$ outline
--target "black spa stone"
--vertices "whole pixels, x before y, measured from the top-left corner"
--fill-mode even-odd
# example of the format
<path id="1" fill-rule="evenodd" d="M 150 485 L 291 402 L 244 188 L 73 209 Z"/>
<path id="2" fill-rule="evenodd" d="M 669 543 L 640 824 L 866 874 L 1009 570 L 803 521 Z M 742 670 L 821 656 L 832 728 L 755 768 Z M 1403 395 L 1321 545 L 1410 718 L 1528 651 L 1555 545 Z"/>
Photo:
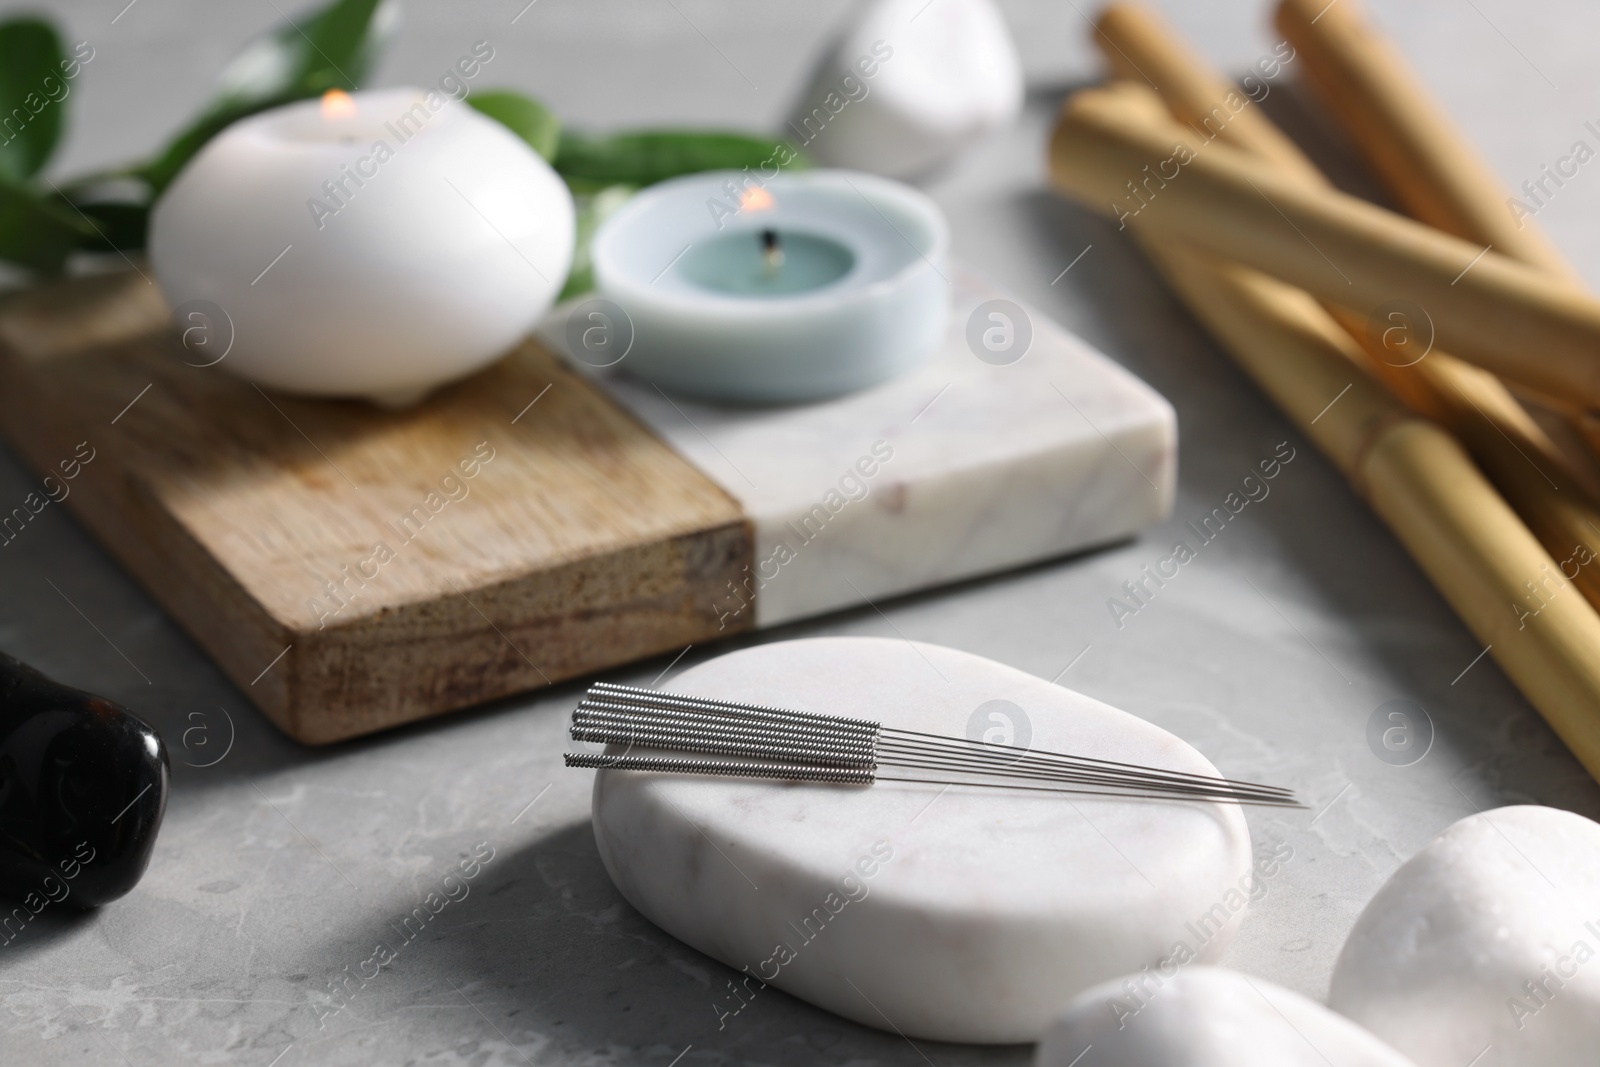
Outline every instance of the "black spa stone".
<path id="1" fill-rule="evenodd" d="M 93 907 L 118 898 L 134 888 L 147 867 L 166 804 L 171 769 L 164 744 L 154 729 L 127 709 L 111 701 L 57 683 L 15 659 L 0 653 L 0 895 L 9 898 L 0 909 L 8 915 L 13 903 L 20 900 L 31 914 L 47 906 Z"/>

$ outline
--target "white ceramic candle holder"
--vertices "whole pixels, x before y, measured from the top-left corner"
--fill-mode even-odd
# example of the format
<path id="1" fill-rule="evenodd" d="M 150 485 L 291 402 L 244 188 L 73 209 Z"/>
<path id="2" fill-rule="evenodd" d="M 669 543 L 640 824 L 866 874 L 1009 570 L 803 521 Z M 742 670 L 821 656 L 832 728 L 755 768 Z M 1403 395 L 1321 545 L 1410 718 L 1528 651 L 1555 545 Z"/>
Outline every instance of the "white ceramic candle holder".
<path id="1" fill-rule="evenodd" d="M 758 180 L 734 171 L 681 177 L 646 189 L 608 220 L 594 238 L 593 259 L 597 290 L 624 311 L 633 332 L 620 368 L 673 390 L 729 401 L 775 403 L 813 400 L 868 387 L 913 367 L 936 349 L 948 318 L 948 228 L 936 204 L 915 189 L 879 177 L 842 171 L 811 171 Z"/>
<path id="2" fill-rule="evenodd" d="M 537 154 L 497 122 L 436 91 L 399 89 L 327 97 L 268 111 L 236 123 L 214 138 L 182 172 L 156 205 L 151 221 L 150 256 L 159 284 L 176 309 L 205 301 L 232 326 L 220 367 L 274 390 L 317 396 L 366 398 L 388 406 L 403 405 L 492 361 L 513 346 L 551 305 L 565 278 L 572 254 L 575 210 L 565 184 Z"/>

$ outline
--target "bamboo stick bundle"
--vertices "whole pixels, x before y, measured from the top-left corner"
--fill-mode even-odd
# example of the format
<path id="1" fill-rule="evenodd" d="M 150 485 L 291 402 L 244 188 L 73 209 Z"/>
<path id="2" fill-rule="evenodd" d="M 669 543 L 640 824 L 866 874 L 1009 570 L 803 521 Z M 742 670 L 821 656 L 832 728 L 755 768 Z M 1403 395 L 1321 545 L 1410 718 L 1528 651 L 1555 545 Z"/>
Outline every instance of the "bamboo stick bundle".
<path id="1" fill-rule="evenodd" d="M 1531 581 L 1547 582 L 1560 568 L 1447 432 L 1410 411 L 1358 366 L 1363 355 L 1352 339 L 1311 296 L 1283 282 L 1163 238 L 1140 217 L 1131 226 L 1187 305 L 1259 384 L 1330 458 L 1386 523 L 1465 622 L 1593 776 L 1600 775 L 1600 617 L 1584 598 L 1552 583 L 1536 603 L 1527 599 Z M 1062 180 L 1065 154 L 1099 150 L 1094 142 L 1062 134 L 1075 108 L 1087 104 L 1113 120 L 1170 135 L 1159 123 L 1170 120 L 1158 98 L 1140 87 L 1124 85 L 1111 90 L 1090 90 L 1067 102 L 1049 152 L 1056 183 L 1070 192 L 1077 185 Z"/>
<path id="2" fill-rule="evenodd" d="M 1448 115 L 1429 96 L 1396 48 L 1370 24 L 1354 0 L 1328 5 L 1325 0 L 1283 0 L 1276 12 L 1275 24 L 1303 60 L 1310 83 L 1406 213 L 1434 227 L 1479 244 L 1492 244 L 1498 252 L 1539 268 L 1579 289 L 1581 278 L 1537 227 L 1518 221 L 1507 208 L 1508 193 L 1478 155 L 1456 131 Z"/>
<path id="3" fill-rule="evenodd" d="M 1367 352 L 1361 363 L 1415 410 L 1444 423 L 1462 442 L 1556 560 L 1568 563 L 1574 581 L 1590 602 L 1600 607 L 1600 566 L 1585 567 L 1577 560 L 1600 559 L 1600 511 L 1550 437 L 1496 377 L 1436 349 L 1407 367 L 1394 365 L 1394 353 L 1382 346 L 1382 333 L 1348 312 L 1330 306 L 1333 316 Z M 1109 4 L 1097 21 L 1096 41 L 1112 69 L 1128 79 L 1148 81 L 1174 117 L 1193 127 L 1198 136 L 1212 136 L 1270 162 L 1286 173 L 1323 187 L 1328 184 L 1314 164 L 1255 107 L 1230 108 L 1229 96 L 1240 101 L 1236 89 L 1190 50 L 1156 15 L 1135 2 Z"/>
<path id="4" fill-rule="evenodd" d="M 1277 277 L 1369 318 L 1397 299 L 1413 300 L 1430 315 L 1440 341 L 1457 355 L 1544 393 L 1600 403 L 1600 301 L 1569 288 L 1554 285 L 1538 270 L 1359 199 L 1285 175 L 1230 146 L 1210 141 L 1197 150 L 1192 132 L 1170 119 L 1128 125 L 1106 93 L 1084 92 L 1069 99 L 1055 131 L 1054 175 L 1063 190 L 1100 206 L 1125 224 L 1135 217 L 1160 232 Z"/>
<path id="5" fill-rule="evenodd" d="M 1309 83 L 1402 208 L 1413 217 L 1538 268 L 1564 283 L 1583 289 L 1580 275 L 1532 221 L 1512 213 L 1509 193 L 1429 94 L 1394 45 L 1371 23 L 1353 0 L 1330 6 L 1323 0 L 1283 0 L 1276 12 L 1276 26 L 1303 59 Z M 1544 405 L 1561 411 L 1592 452 L 1600 449 L 1600 415 L 1558 398 L 1540 398 Z"/>

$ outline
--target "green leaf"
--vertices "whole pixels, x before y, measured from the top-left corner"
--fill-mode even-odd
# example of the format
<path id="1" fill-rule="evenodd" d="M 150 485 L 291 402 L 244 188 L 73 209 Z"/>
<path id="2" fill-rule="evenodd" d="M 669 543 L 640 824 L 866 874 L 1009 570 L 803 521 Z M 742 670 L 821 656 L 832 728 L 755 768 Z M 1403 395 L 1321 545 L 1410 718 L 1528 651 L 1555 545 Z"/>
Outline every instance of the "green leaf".
<path id="1" fill-rule="evenodd" d="M 588 190 L 615 184 L 643 186 L 685 174 L 722 169 L 799 169 L 810 165 L 795 147 L 784 141 L 733 133 L 679 130 L 650 130 L 595 138 L 563 131 L 554 165 L 575 189 Z"/>
<path id="2" fill-rule="evenodd" d="M 106 200 L 81 203 L 76 206 L 93 224 L 94 234 L 80 245 L 85 251 L 98 252 L 137 251 L 145 247 L 150 210 L 149 205 L 127 201 Z"/>
<path id="3" fill-rule="evenodd" d="M 481 113 L 501 123 L 524 140 L 547 162 L 554 159 L 561 136 L 561 123 L 540 101 L 511 90 L 494 90 L 474 93 L 467 97 L 466 102 Z"/>
<path id="4" fill-rule="evenodd" d="M 284 24 L 248 45 L 225 69 L 219 79 L 220 96 L 159 155 L 143 168 L 142 175 L 157 195 L 206 142 L 231 123 L 267 108 L 318 96 L 332 88 L 354 90 L 367 75 L 397 21 L 398 7 L 390 0 L 335 0 L 305 19 Z"/>
<path id="5" fill-rule="evenodd" d="M 41 171 L 58 143 L 63 123 L 63 105 L 71 86 L 63 74 L 66 54 L 53 25 L 37 17 L 22 17 L 0 22 L 0 139 L 0 178 L 20 183 Z"/>
<path id="6" fill-rule="evenodd" d="M 636 188 L 629 185 L 613 185 L 591 194 L 579 195 L 576 199 L 577 214 L 575 246 L 571 269 L 558 300 L 563 300 L 590 290 L 594 287 L 591 247 L 593 236 L 603 222 L 636 192 Z"/>
<path id="7" fill-rule="evenodd" d="M 206 113 L 245 111 L 284 100 L 316 96 L 333 87 L 353 92 L 366 75 L 398 21 L 398 6 L 378 0 L 334 0 L 298 22 L 288 21 L 249 43 L 228 65 L 218 78 L 219 95 Z"/>
<path id="8" fill-rule="evenodd" d="M 69 206 L 46 199 L 23 187 L 10 182 L 0 181 L 0 258 L 45 273 L 59 272 L 68 254 L 94 236 L 93 228 Z"/>

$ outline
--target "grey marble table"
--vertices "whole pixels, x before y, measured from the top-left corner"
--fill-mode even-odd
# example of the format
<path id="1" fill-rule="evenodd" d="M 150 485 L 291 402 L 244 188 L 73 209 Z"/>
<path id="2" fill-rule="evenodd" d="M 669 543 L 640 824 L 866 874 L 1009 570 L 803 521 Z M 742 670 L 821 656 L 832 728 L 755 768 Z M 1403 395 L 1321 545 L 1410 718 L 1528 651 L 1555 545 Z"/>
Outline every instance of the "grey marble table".
<path id="1" fill-rule="evenodd" d="M 775 993 L 718 1030 L 715 1004 L 731 972 L 652 927 L 619 898 L 600 865 L 589 827 L 589 775 L 560 769 L 564 719 L 575 684 L 331 749 L 310 751 L 283 739 L 62 508 L 51 507 L 0 552 L 0 646 L 62 679 L 124 700 L 164 731 L 176 763 L 170 810 L 147 877 L 132 895 L 90 916 L 48 910 L 0 953 L 0 1062 L 279 1065 L 382 1063 L 1023 1063 L 1030 1050 L 936 1046 L 857 1026 Z M 819 634 L 904 635 L 989 656 L 1140 714 L 1195 743 L 1227 773 L 1296 786 L 1313 806 L 1307 813 L 1249 813 L 1257 842 L 1287 841 L 1294 852 L 1250 914 L 1226 962 L 1320 997 L 1340 943 L 1364 902 L 1398 864 L 1444 826 L 1475 809 L 1528 800 L 1600 815 L 1600 792 L 1341 478 L 1203 336 L 1124 237 L 1108 224 L 1049 195 L 1042 181 L 1042 140 L 1062 89 L 1098 76 L 1085 36 L 1087 3 L 1006 3 L 1025 53 L 1032 92 L 1025 119 L 928 185 L 952 218 L 956 255 L 1092 341 L 1171 398 L 1180 415 L 1181 470 L 1173 518 L 1118 547 L 766 633 L 749 641 Z M 497 49 L 487 80 L 538 92 L 571 122 L 601 128 L 660 121 L 776 126 L 846 3 L 735 4 L 718 0 L 511 0 L 425 5 L 414 0 L 381 82 L 429 81 L 479 38 Z M 1518 184 L 1567 151 L 1600 106 L 1600 9 L 1575 1 L 1399 0 L 1377 4 L 1380 16 L 1508 183 Z M 236 43 L 279 18 L 274 0 L 75 0 L 48 5 L 96 54 L 74 88 L 72 129 L 57 174 L 123 160 L 151 147 L 195 107 Z M 1135 616 L 1116 625 L 1105 603 L 1284 441 L 1298 451 L 1266 499 L 1250 507 Z M 331 1017 L 314 1008 L 466 854 L 493 851 L 471 888 Z M 1241 72 L 1276 43 L 1259 2 L 1170 3 L 1171 16 L 1218 61 Z M 1594 283 L 1600 279 L 1600 171 L 1581 171 L 1538 218 Z M 1426 707 L 1437 730 L 1429 755 L 1407 768 L 1381 762 L 1366 741 L 1373 711 L 1398 698 Z M 1342 149 L 1287 83 L 1265 105 L 1337 163 Z M 0 505 L 22 500 L 33 478 L 10 453 L 0 453 Z M 672 668 L 666 658 L 615 674 L 642 683 L 720 651 L 696 646 Z"/>

